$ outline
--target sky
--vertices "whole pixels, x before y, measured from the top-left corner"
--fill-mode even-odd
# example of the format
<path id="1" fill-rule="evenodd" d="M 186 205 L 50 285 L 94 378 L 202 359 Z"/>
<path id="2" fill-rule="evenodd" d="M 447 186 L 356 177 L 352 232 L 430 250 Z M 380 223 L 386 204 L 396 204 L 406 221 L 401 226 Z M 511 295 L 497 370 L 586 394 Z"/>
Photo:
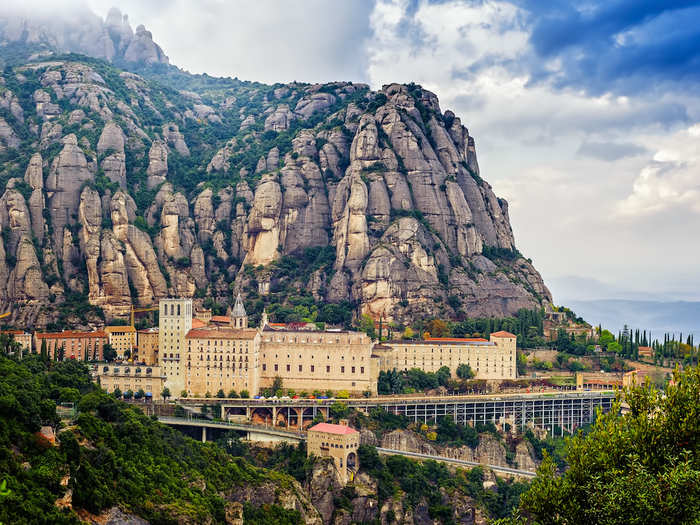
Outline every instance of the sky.
<path id="1" fill-rule="evenodd" d="M 438 95 L 442 110 L 453 109 L 475 138 L 482 175 L 508 204 L 519 251 L 532 259 L 559 302 L 570 298 L 631 297 L 700 300 L 700 245 L 696 236 L 700 225 L 700 2 L 666 0 L 490 1 L 468 0 L 279 0 L 231 1 L 219 0 L 85 0 L 102 17 L 114 5 L 129 15 L 132 26 L 144 24 L 175 65 L 192 72 L 268 82 L 349 80 L 365 82 L 375 89 L 392 82 L 417 82 Z"/>

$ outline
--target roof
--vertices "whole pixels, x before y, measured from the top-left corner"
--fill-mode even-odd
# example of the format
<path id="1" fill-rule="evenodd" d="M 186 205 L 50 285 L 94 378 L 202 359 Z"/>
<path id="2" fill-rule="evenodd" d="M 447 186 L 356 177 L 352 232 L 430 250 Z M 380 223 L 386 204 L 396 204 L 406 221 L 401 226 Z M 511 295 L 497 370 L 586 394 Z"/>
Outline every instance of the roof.
<path id="1" fill-rule="evenodd" d="M 231 322 L 231 318 L 227 316 L 220 316 L 216 315 L 218 316 L 212 316 L 211 321 L 215 323 L 223 323 L 230 324 Z"/>
<path id="2" fill-rule="evenodd" d="M 458 338 L 436 337 L 429 337 L 424 339 L 425 341 L 436 342 L 488 342 L 485 338 Z"/>
<path id="3" fill-rule="evenodd" d="M 327 433 L 339 435 L 346 435 L 357 434 L 358 431 L 348 426 L 335 424 L 325 423 L 319 423 L 307 430 Z"/>
<path id="4" fill-rule="evenodd" d="M 140 334 L 153 334 L 157 335 L 159 331 L 158 327 L 150 327 L 152 328 L 143 329 L 136 331 Z"/>
<path id="5" fill-rule="evenodd" d="M 8 330 L 4 330 L 0 332 L 1 333 L 16 335 L 22 335 L 24 334 L 29 335 L 24 332 L 25 331 L 15 329 L 12 329 Z"/>
<path id="6" fill-rule="evenodd" d="M 408 345 L 415 345 L 419 344 L 424 345 L 428 344 L 437 345 L 459 345 L 482 346 L 495 346 L 495 343 L 492 342 L 485 339 L 477 338 L 430 338 L 423 340 L 394 340 L 384 343 L 391 346 Z"/>
<path id="7" fill-rule="evenodd" d="M 107 333 L 122 332 L 127 332 L 131 333 L 136 331 L 134 327 L 128 325 L 124 325 L 122 326 L 108 326 L 104 327 L 104 331 Z"/>
<path id="8" fill-rule="evenodd" d="M 192 324 L 191 328 L 202 328 L 206 326 L 207 326 L 207 324 L 199 319 L 195 319 L 192 319 Z"/>
<path id="9" fill-rule="evenodd" d="M 209 328 L 194 328 L 189 331 L 186 336 L 187 339 L 254 339 L 258 333 L 256 329 L 236 329 L 221 327 L 213 327 Z"/>
<path id="10" fill-rule="evenodd" d="M 231 315 L 233 317 L 246 317 L 246 313 L 240 293 L 238 293 Z"/>
<path id="11" fill-rule="evenodd" d="M 69 330 L 67 331 L 58 332 L 50 333 L 41 333 L 37 332 L 35 336 L 40 339 L 50 339 L 73 338 L 106 338 L 107 334 L 103 331 L 84 332 L 78 331 L 73 331 Z"/>
<path id="12" fill-rule="evenodd" d="M 492 337 L 503 338 L 516 338 L 516 335 L 506 331 L 497 331 L 497 332 L 490 333 Z"/>

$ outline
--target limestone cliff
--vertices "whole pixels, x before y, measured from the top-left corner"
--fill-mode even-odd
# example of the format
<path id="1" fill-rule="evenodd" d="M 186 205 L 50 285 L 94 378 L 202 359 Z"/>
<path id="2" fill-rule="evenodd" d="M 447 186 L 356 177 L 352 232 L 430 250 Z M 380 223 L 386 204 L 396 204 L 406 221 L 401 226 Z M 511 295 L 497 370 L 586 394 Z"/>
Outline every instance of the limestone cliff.
<path id="1" fill-rule="evenodd" d="M 171 69 L 172 78 L 139 68 L 143 75 L 115 69 L 107 63 L 72 58 L 19 64 L 4 70 L 0 83 L 1 144 L 0 171 L 8 182 L 0 195 L 0 277 L 0 305 L 23 310 L 22 319 L 43 324 L 56 319 L 56 309 L 45 305 L 83 299 L 111 316 L 126 314 L 131 304 L 148 305 L 167 295 L 210 297 L 224 303 L 236 287 L 252 298 L 274 292 L 277 302 L 292 294 L 311 295 L 315 301 L 357 305 L 355 312 L 402 321 L 418 317 L 505 316 L 551 298 L 536 268 L 517 251 L 505 201 L 497 197 L 479 169 L 474 139 L 458 116 L 441 108 L 435 95 L 417 85 L 390 84 L 375 92 L 364 85 L 351 83 L 266 85 L 227 79 L 215 80 L 212 90 L 179 70 Z M 137 48 L 149 60 L 161 60 L 141 28 L 134 35 L 119 13 L 111 12 L 105 29 L 116 55 L 131 57 Z M 173 82 L 180 90 L 162 86 Z"/>

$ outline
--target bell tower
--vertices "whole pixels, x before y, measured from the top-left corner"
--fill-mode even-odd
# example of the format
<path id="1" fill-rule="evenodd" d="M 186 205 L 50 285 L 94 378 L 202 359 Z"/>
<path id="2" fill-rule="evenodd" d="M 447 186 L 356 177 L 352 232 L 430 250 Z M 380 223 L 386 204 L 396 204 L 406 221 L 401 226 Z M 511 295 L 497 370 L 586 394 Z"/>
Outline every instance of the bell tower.
<path id="1" fill-rule="evenodd" d="M 248 328 L 248 317 L 244 307 L 242 299 L 240 293 L 238 293 L 233 309 L 230 316 L 232 328 L 239 329 Z"/>

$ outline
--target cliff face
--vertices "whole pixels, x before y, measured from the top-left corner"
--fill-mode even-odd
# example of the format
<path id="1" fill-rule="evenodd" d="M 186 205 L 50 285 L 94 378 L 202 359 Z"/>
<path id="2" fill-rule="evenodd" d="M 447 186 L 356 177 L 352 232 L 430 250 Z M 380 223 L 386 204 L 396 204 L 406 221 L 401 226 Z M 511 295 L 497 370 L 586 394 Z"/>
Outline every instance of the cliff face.
<path id="1" fill-rule="evenodd" d="M 265 85 L 222 79 L 210 85 L 193 77 L 175 77 L 173 90 L 130 72 L 120 72 L 105 63 L 72 58 L 25 64 L 6 69 L 0 81 L 0 116 L 3 120 L 0 141 L 0 174 L 6 185 L 0 200 L 0 304 L 16 310 L 13 320 L 40 324 L 55 319 L 55 309 L 41 306 L 85 300 L 104 309 L 108 316 L 126 314 L 131 304 L 148 305 L 167 295 L 229 298 L 234 287 L 253 297 L 273 293 L 279 302 L 288 294 L 311 294 L 317 302 L 347 302 L 372 315 L 401 320 L 412 316 L 507 315 L 551 298 L 538 272 L 516 249 L 505 200 L 497 198 L 479 170 L 473 138 L 458 116 L 441 109 L 435 95 L 415 85 L 386 85 L 378 93 L 353 83 Z M 310 252 L 321 262 L 306 265 Z"/>

